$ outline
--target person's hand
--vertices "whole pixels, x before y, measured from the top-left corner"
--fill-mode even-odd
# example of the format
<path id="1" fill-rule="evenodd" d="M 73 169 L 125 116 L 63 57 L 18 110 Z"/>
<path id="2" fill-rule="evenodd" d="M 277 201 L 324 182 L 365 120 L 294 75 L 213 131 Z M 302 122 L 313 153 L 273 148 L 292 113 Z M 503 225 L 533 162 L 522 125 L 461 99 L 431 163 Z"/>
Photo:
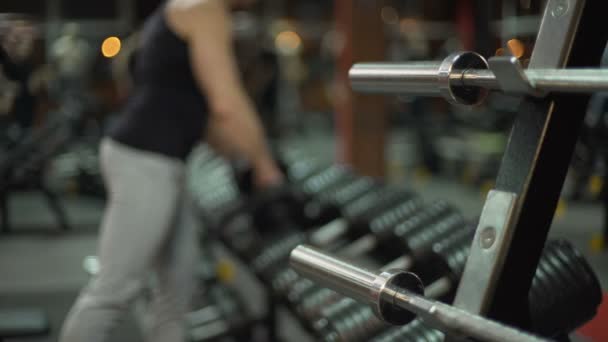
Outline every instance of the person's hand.
<path id="1" fill-rule="evenodd" d="M 280 169 L 274 160 L 270 158 L 265 158 L 261 160 L 254 164 L 254 184 L 257 189 L 262 189 L 274 186 L 279 185 L 284 182 L 284 176 Z"/>

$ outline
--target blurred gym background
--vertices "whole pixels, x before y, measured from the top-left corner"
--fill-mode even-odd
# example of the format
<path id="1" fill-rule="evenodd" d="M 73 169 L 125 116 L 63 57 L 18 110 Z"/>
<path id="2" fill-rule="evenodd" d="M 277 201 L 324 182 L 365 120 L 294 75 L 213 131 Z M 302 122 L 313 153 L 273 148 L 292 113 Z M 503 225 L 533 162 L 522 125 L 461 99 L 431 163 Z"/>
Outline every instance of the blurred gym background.
<path id="1" fill-rule="evenodd" d="M 456 204 L 469 217 L 478 217 L 487 191 L 492 188 L 508 136 L 517 99 L 495 94 L 485 105 L 471 110 L 451 106 L 441 99 L 356 95 L 349 90 L 347 71 L 355 61 L 439 60 L 455 50 L 474 50 L 488 57 L 508 49 L 524 63 L 531 53 L 540 20 L 542 1 L 426 0 L 290 0 L 260 0 L 253 9 L 234 14 L 235 43 L 242 75 L 276 149 L 321 160 L 345 162 L 362 174 L 381 178 L 392 184 L 405 184 L 430 198 L 444 198 Z M 89 276 L 87 257 L 95 254 L 96 235 L 104 202 L 104 192 L 98 169 L 97 146 L 105 128 L 118 116 L 129 92 L 129 67 L 133 62 L 139 25 L 161 2 L 156 0 L 2 0 L 0 4 L 0 40 L 7 53 L 18 57 L 21 70 L 29 78 L 27 95 L 0 70 L 0 208 L 2 216 L 0 242 L 0 308 L 41 307 L 50 317 L 50 335 L 20 340 L 52 342 L 76 294 Z M 587 118 L 554 221 L 551 234 L 568 238 L 586 255 L 604 286 L 608 287 L 608 260 L 605 253 L 607 200 L 606 187 L 607 158 L 606 97 L 598 93 L 587 110 Z M 132 320 L 125 323 L 115 341 L 137 341 L 140 337 Z M 593 323 L 581 330 L 579 337 L 607 341 L 608 334 Z M 226 279 L 240 268 L 228 256 L 220 268 Z"/>

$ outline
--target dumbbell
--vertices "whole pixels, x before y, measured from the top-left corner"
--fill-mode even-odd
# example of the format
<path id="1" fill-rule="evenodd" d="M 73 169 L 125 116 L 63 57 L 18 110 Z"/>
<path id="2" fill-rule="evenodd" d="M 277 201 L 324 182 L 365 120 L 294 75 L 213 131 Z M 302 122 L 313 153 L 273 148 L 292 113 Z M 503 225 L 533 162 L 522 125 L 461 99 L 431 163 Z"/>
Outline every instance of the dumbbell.
<path id="1" fill-rule="evenodd" d="M 375 189 L 379 189 L 380 185 L 369 178 L 359 178 L 335 191 L 324 193 L 319 201 L 323 201 L 329 205 L 341 208 L 345 207 L 365 194 Z M 306 235 L 302 232 L 294 232 L 282 237 L 269 244 L 254 262 L 254 268 L 261 271 L 265 268 L 267 264 L 271 263 L 282 255 L 287 255 L 294 245 L 302 242 L 306 240 Z"/>
<path id="2" fill-rule="evenodd" d="M 357 199 L 344 207 L 343 211 L 344 217 L 333 221 L 315 230 L 311 233 L 306 235 L 300 234 L 301 238 L 306 240 L 313 245 L 322 246 L 329 246 L 333 244 L 339 244 L 341 239 L 345 237 L 350 228 L 368 224 L 375 217 L 385 210 L 392 208 L 405 201 L 419 200 L 415 195 L 404 190 L 387 189 L 380 186 L 373 188 Z M 285 248 L 265 248 L 260 255 L 253 260 L 254 271 L 259 274 L 265 274 L 265 279 L 271 279 L 277 266 L 284 265 L 290 252 L 297 245 L 291 245 L 287 243 L 278 242 Z M 282 240 L 298 241 L 293 236 L 289 235 Z"/>
<path id="3" fill-rule="evenodd" d="M 430 253 L 433 244 L 448 238 L 459 231 L 465 229 L 465 222 L 461 214 L 455 209 L 445 202 L 440 200 L 424 207 L 417 208 L 408 213 L 403 206 L 400 211 L 390 211 L 380 216 L 370 224 L 371 233 L 365 235 L 349 245 L 339 250 L 336 254 L 349 258 L 356 258 L 377 251 L 382 251 L 383 263 L 389 262 L 383 267 L 408 269 L 414 264 L 414 260 L 420 260 Z M 293 277 L 294 271 L 290 269 L 283 274 L 276 281 L 274 285 L 275 290 L 288 292 L 288 298 L 290 302 L 297 303 L 309 296 L 316 298 L 337 299 L 335 293 L 325 293 L 328 298 L 316 292 L 325 292 L 329 290 L 316 287 L 310 280 Z M 329 303 L 319 302 L 320 307 Z M 395 224 L 395 220 L 401 220 L 400 224 Z"/>
<path id="4" fill-rule="evenodd" d="M 415 319 L 410 323 L 401 327 L 389 329 L 389 330 L 372 339 L 371 342 L 444 342 L 444 334 L 437 330 L 427 327 L 421 319 Z"/>
<path id="5" fill-rule="evenodd" d="M 553 337 L 569 333 L 595 315 L 596 310 L 602 299 L 602 291 L 596 278 L 585 259 L 566 241 L 550 241 L 544 250 L 534 277 L 529 297 L 532 331 L 548 337 Z M 366 339 L 387 326 L 373 315 L 370 307 L 351 300 L 344 300 L 340 303 L 326 308 L 322 314 L 323 318 L 314 323 L 320 335 L 324 336 L 329 340 L 351 340 Z M 438 246 L 446 256 L 445 262 L 447 267 L 452 267 L 452 272 L 462 272 L 470 246 L 470 236 L 463 235 L 459 238 L 466 243 Z M 439 288 L 449 292 L 449 287 L 444 285 L 437 287 L 433 294 L 425 290 L 427 298 L 437 298 L 443 296 Z M 407 340 L 403 334 L 408 334 L 412 330 L 405 327 L 395 328 L 403 333 L 389 341 L 400 341 Z M 427 332 L 431 337 L 436 334 Z M 454 279 L 456 274 L 450 275 Z M 457 285 L 456 280 L 451 283 Z"/>
<path id="6" fill-rule="evenodd" d="M 247 216 L 247 209 L 237 206 L 229 212 L 237 214 L 222 215 L 236 221 L 225 220 L 221 223 L 225 239 L 240 254 L 249 259 L 253 259 L 260 254 L 260 260 L 271 258 L 270 262 L 276 258 L 282 255 L 286 256 L 294 245 L 284 244 L 294 240 L 293 234 L 300 235 L 299 231 L 308 227 L 298 225 L 297 229 L 289 229 L 282 224 L 279 230 L 265 235 L 279 235 L 279 237 L 273 237 L 272 242 L 263 244 L 262 241 L 267 241 L 268 237 L 261 236 L 266 232 L 262 229 L 256 232 L 253 226 L 263 224 L 258 220 L 256 224 L 251 217 Z M 380 189 L 380 185 L 367 178 L 358 178 L 342 187 L 324 195 L 324 201 L 332 206 L 339 207 L 345 207 L 363 195 L 375 189 Z M 254 263 L 265 263 L 268 261 L 258 261 Z M 285 250 L 280 254 L 276 255 L 281 250 Z M 268 208 L 272 212 L 274 209 L 270 207 Z M 278 246 L 271 247 L 274 243 Z M 285 248 L 281 249 L 280 246 L 285 246 Z M 283 238 L 285 241 L 281 242 Z"/>
<path id="7" fill-rule="evenodd" d="M 312 160 L 299 160 L 292 163 L 287 163 L 287 170 L 286 175 L 288 180 L 292 183 L 299 183 L 308 178 L 316 174 L 321 172 L 329 167 L 331 167 L 335 164 L 325 165 Z"/>
<path id="8" fill-rule="evenodd" d="M 339 246 L 338 253 L 350 257 L 354 257 L 369 253 L 381 246 L 385 258 L 391 259 L 403 253 L 403 244 L 389 233 L 403 221 L 401 230 L 406 232 L 418 229 L 454 211 L 447 203 L 440 201 L 425 207 L 419 198 L 415 197 L 398 205 L 374 218 L 366 225 L 362 225 L 353 229 L 355 237 L 360 235 L 360 238 L 344 246 Z M 300 279 L 296 272 L 289 267 L 276 274 L 273 280 L 273 291 L 280 295 L 286 294 L 297 280 L 301 282 L 296 288 L 300 290 L 291 294 L 295 299 L 300 297 L 296 294 L 313 286 L 312 282 L 306 279 Z M 412 258 L 399 258 L 394 262 L 403 267 L 407 267 Z"/>
<path id="9" fill-rule="evenodd" d="M 422 201 L 418 198 L 413 198 L 400 204 L 384 212 L 373 219 L 366 225 L 360 225 L 353 230 L 360 235 L 364 236 L 345 246 L 340 246 L 339 252 L 343 255 L 351 257 L 364 254 L 371 251 L 382 242 L 391 240 L 393 237 L 385 233 L 391 231 L 399 222 L 410 218 L 410 226 L 411 230 L 421 227 L 451 210 L 446 202 L 439 202 L 432 205 L 427 208 L 423 208 Z M 273 282 L 273 288 L 276 293 L 281 294 L 285 294 L 294 283 L 300 279 L 293 269 L 288 268 L 277 274 Z M 388 251 L 397 250 L 395 254 L 401 254 L 401 246 L 398 248 L 388 248 Z M 302 282 L 306 282 L 312 285 L 308 280 L 301 279 Z M 365 244 L 359 243 L 365 240 Z M 305 287 L 299 286 L 300 290 Z M 367 230 L 368 234 L 363 235 Z"/>
<path id="10" fill-rule="evenodd" d="M 202 306 L 197 309 L 186 314 L 184 320 L 187 327 L 189 337 L 189 341 L 195 342 L 210 341 L 215 341 L 220 338 L 235 334 L 237 333 L 239 329 L 247 325 L 249 316 L 244 307 L 235 293 L 229 289 L 223 286 L 213 286 L 205 295 L 207 304 Z"/>
<path id="11" fill-rule="evenodd" d="M 317 193 L 313 196 L 309 196 L 302 207 L 301 215 L 303 220 L 311 227 L 321 226 L 343 215 L 341 209 L 371 190 L 375 187 L 381 186 L 369 177 L 349 177 L 349 179 L 327 188 L 323 191 Z"/>
<path id="12" fill-rule="evenodd" d="M 272 230 L 271 226 L 279 225 L 280 230 L 284 232 L 285 228 L 281 223 L 287 224 L 289 222 L 298 225 L 301 229 L 317 222 L 318 216 L 324 214 L 318 211 L 309 215 L 303 210 L 310 199 L 316 195 L 335 188 L 353 181 L 357 178 L 348 168 L 342 165 L 334 164 L 301 180 L 297 183 L 285 183 L 280 187 L 281 191 L 277 193 L 276 189 L 266 189 L 262 191 L 254 191 L 252 184 L 252 171 L 237 171 L 237 182 L 242 194 L 248 198 L 248 202 L 253 205 L 248 208 L 253 214 L 253 221 L 258 230 Z M 278 214 L 283 214 L 282 218 L 269 218 Z"/>
<path id="13" fill-rule="evenodd" d="M 340 190 L 359 180 L 361 177 L 355 174 L 345 166 L 336 165 L 301 182 L 293 184 L 294 192 L 301 202 L 301 205 L 295 213 L 297 216 L 297 220 L 305 226 L 315 226 L 324 224 L 338 217 L 340 214 L 339 208 L 326 201 L 322 201 L 321 198 L 325 198 L 330 194 Z"/>
<path id="14" fill-rule="evenodd" d="M 563 240 L 556 240 L 548 243 L 545 247 L 533 280 L 529 294 L 530 312 L 532 331 L 543 336 L 554 337 L 570 333 L 596 315 L 598 307 L 602 301 L 602 292 L 600 284 L 591 267 L 579 251 L 568 242 Z"/>

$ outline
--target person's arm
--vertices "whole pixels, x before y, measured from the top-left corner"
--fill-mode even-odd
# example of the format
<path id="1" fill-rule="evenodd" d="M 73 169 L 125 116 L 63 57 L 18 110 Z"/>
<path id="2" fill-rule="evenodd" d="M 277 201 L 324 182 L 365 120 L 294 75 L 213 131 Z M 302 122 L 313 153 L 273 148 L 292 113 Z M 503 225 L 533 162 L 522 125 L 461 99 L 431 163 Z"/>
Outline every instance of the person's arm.
<path id="1" fill-rule="evenodd" d="M 254 170 L 256 183 L 262 187 L 282 182 L 282 175 L 272 157 L 267 145 L 263 130 L 254 107 L 246 94 L 239 75 L 233 51 L 229 13 L 223 2 L 218 0 L 185 1 L 175 0 L 168 3 L 166 16 L 170 24 L 189 44 L 191 55 L 191 64 L 200 87 L 207 97 L 210 111 L 210 115 L 207 135 L 210 143 L 226 155 L 246 158 L 251 164 Z"/>

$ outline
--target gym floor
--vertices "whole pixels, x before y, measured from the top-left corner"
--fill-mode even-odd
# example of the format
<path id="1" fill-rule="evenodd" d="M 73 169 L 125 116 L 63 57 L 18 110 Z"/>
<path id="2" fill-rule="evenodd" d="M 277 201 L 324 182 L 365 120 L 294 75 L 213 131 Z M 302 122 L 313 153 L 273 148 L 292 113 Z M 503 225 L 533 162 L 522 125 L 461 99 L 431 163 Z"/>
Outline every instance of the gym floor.
<path id="1" fill-rule="evenodd" d="M 23 193 L 13 197 L 10 206 L 14 214 L 12 220 L 15 232 L 0 238 L 0 307 L 21 307 L 26 306 L 41 307 L 48 312 L 51 318 L 53 335 L 49 338 L 31 339 L 26 341 L 56 341 L 56 335 L 67 312 L 79 290 L 86 282 L 88 277 L 82 266 L 83 259 L 89 255 L 94 255 L 98 226 L 103 208 L 103 202 L 97 199 L 69 197 L 64 199 L 74 231 L 64 233 L 55 227 L 53 217 L 46 207 L 42 198 L 33 193 Z M 608 288 L 608 253 L 592 252 L 590 246 L 591 237 L 601 231 L 602 215 L 600 205 L 588 203 L 573 203 L 562 205 L 556 216 L 552 230 L 552 236 L 566 238 L 575 244 L 585 254 L 601 280 L 604 290 Z M 428 200 L 439 198 L 445 199 L 459 206 L 470 219 L 479 215 L 483 201 L 483 196 L 480 191 L 446 180 L 434 179 L 412 181 L 411 186 L 421 193 Z M 141 337 L 137 329 L 134 319 L 130 317 L 123 324 L 112 341 L 140 341 Z"/>

